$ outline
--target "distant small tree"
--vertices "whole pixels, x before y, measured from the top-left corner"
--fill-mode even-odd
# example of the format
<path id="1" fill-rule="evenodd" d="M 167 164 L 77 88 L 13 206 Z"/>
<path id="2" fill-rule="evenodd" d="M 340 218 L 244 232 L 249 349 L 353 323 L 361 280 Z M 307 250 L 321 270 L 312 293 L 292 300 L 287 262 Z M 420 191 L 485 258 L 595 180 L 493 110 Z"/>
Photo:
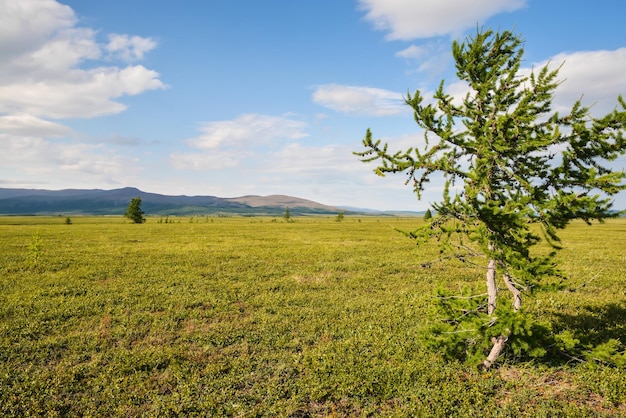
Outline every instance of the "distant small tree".
<path id="1" fill-rule="evenodd" d="M 290 221 L 291 219 L 291 217 L 290 212 L 288 206 L 285 210 L 283 217 L 286 221 Z"/>
<path id="2" fill-rule="evenodd" d="M 431 220 L 432 218 L 432 213 L 430 209 L 431 208 L 428 208 L 423 217 L 424 220 L 427 221 Z"/>
<path id="3" fill-rule="evenodd" d="M 140 197 L 132 198 L 128 206 L 124 215 L 135 223 L 144 223 L 146 220 L 144 216 L 143 217 L 144 213 L 141 208 L 142 201 Z"/>
<path id="4" fill-rule="evenodd" d="M 421 243 L 433 239 L 439 242 L 441 252 L 455 259 L 476 264 L 486 271 L 486 292 L 466 293 L 460 297 L 441 292 L 439 300 L 441 311 L 446 316 L 432 335 L 450 355 L 475 356 L 482 359 L 482 367 L 489 368 L 507 345 L 517 354 L 545 355 L 545 348 L 537 345 L 537 331 L 550 330 L 522 310 L 522 294 L 541 285 L 542 279 L 560 276 L 554 252 L 530 251 L 543 240 L 556 250 L 560 248 L 557 232 L 577 218 L 589 223 L 619 215 L 612 210 L 612 196 L 625 189 L 626 173 L 614 170 L 606 163 L 626 154 L 626 102 L 619 95 L 616 109 L 596 119 L 580 101 L 574 103 L 569 113 L 564 115 L 550 111 L 559 72 L 545 67 L 526 75 L 521 69 L 523 51 L 521 38 L 508 32 L 479 31 L 465 42 L 454 42 L 452 48 L 458 77 L 468 86 L 468 92 L 460 101 L 445 93 L 443 80 L 431 100 L 425 102 L 419 91 L 407 96 L 406 102 L 413 110 L 415 121 L 424 132 L 425 147 L 392 152 L 380 140 L 374 141 L 369 128 L 363 141 L 365 151 L 356 153 L 366 162 L 378 160 L 377 174 L 406 172 L 419 199 L 432 174 L 439 172 L 445 179 L 442 200 L 432 206 L 437 212 L 432 221 L 408 235 Z M 498 304 L 500 288 L 508 290 L 512 303 Z"/>
<path id="5" fill-rule="evenodd" d="M 336 217 L 336 221 L 338 222 L 342 222 L 344 219 L 345 215 L 344 211 L 340 211 L 337 215 Z"/>
<path id="6" fill-rule="evenodd" d="M 71 225 L 72 223 L 71 219 L 70 217 L 66 217 L 65 222 L 66 225 Z"/>

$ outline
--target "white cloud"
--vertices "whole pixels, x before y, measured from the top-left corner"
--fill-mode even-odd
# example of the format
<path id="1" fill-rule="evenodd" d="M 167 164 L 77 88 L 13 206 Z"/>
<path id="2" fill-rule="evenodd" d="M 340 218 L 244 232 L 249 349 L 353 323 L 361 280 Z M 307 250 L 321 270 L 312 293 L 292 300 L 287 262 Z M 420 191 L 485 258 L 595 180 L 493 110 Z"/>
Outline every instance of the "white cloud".
<path id="1" fill-rule="evenodd" d="M 246 114 L 232 120 L 207 122 L 200 125 L 201 135 L 187 141 L 192 147 L 202 149 L 213 149 L 225 146 L 227 147 L 240 146 L 245 144 L 254 145 L 276 139 L 299 139 L 307 136 L 303 129 L 307 126 L 304 122 L 286 117 L 279 117 L 255 114 Z"/>
<path id="2" fill-rule="evenodd" d="M 406 110 L 404 105 L 403 94 L 383 89 L 368 87 L 331 84 L 317 86 L 313 94 L 313 101 L 318 104 L 336 111 L 349 114 L 361 116 L 387 116 L 399 114 Z"/>
<path id="3" fill-rule="evenodd" d="M 0 41 L 0 58 L 4 61 L 25 50 L 30 50 L 40 45 L 51 35 L 60 30 L 71 28 L 76 22 L 76 18 L 71 8 L 53 1 L 45 0 L 3 0 L 0 4 Z"/>
<path id="4" fill-rule="evenodd" d="M 94 60 L 99 58 L 101 54 L 99 46 L 94 39 L 95 33 L 91 29 L 83 28 L 72 28 L 63 30 L 31 49 L 25 49 L 11 58 L 6 60 L 5 65 L 0 70 L 4 85 L 25 80 L 33 82 L 48 82 L 67 78 L 69 69 L 75 70 L 86 59 Z"/>
<path id="5" fill-rule="evenodd" d="M 46 184 L 42 179 L 54 179 L 55 185 L 98 187 L 133 183 L 142 169 L 135 157 L 127 157 L 101 144 L 78 142 L 90 137 L 73 131 L 65 125 L 45 119 L 88 118 L 121 112 L 127 107 L 117 100 L 125 96 L 139 94 L 149 90 L 165 88 L 157 73 L 140 65 L 114 67 L 102 53 L 105 52 L 126 60 L 138 60 L 157 45 L 152 39 L 119 35 L 111 36 L 109 44 L 100 44 L 96 38 L 97 32 L 91 28 L 78 26 L 79 21 L 72 9 L 53 0 L 1 0 L 0 5 L 0 109 L 0 138 L 4 151 L 0 156 L 0 181 L 19 187 Z"/>
<path id="6" fill-rule="evenodd" d="M 562 113 L 570 111 L 572 106 L 577 100 L 582 99 L 583 106 L 591 106 L 592 114 L 598 116 L 603 115 L 613 110 L 618 104 L 617 99 L 618 95 L 626 96 L 626 51 L 626 47 L 615 50 L 587 51 L 559 54 L 547 60 L 535 64 L 530 68 L 522 68 L 519 75 L 528 76 L 533 71 L 537 74 L 546 64 L 551 69 L 556 69 L 561 66 L 557 77 L 560 83 L 555 92 L 553 103 L 553 110 Z M 456 103 L 461 104 L 462 100 L 470 90 L 465 82 L 447 78 L 444 88 L 447 93 L 454 97 Z M 422 92 L 426 102 L 433 102 L 432 98 L 433 92 Z"/>
<path id="7" fill-rule="evenodd" d="M 12 115 L 0 116 L 0 131 L 8 134 L 24 136 L 53 137 L 59 137 L 67 135 L 71 133 L 71 129 L 63 125 L 38 118 L 35 116 L 27 114 L 18 114 Z"/>
<path id="8" fill-rule="evenodd" d="M 151 39 L 121 35 L 112 35 L 110 45 L 104 46 L 97 43 L 94 30 L 77 26 L 77 20 L 71 8 L 50 0 L 23 1 L 19 0 L 4 0 L 0 5 L 0 13 L 3 23 L 0 33 L 0 57 L 4 60 L 0 72 L 0 113 L 27 113 L 38 117 L 55 118 L 87 118 L 121 112 L 127 107 L 116 100 L 126 95 L 135 95 L 149 90 L 166 88 L 159 78 L 159 74 L 140 65 L 121 68 L 109 66 L 88 69 L 80 68 L 84 61 L 100 59 L 104 47 L 124 57 L 140 59 L 146 51 L 154 48 L 155 44 Z"/>
<path id="9" fill-rule="evenodd" d="M 118 113 L 126 109 L 125 105 L 114 100 L 125 95 L 136 95 L 148 90 L 164 88 L 163 83 L 157 78 L 159 74 L 140 65 L 120 69 L 113 67 L 104 67 L 88 70 L 68 70 L 67 74 L 64 79 L 35 81 L 26 79 L 6 85 L 0 85 L 0 97 L 4 97 L 0 104 L 0 112 L 11 113 L 26 113 L 49 118 L 89 118 L 98 116 Z"/>
<path id="10" fill-rule="evenodd" d="M 477 0 L 469 1 L 447 0 L 360 0 L 360 7 L 366 11 L 365 19 L 373 23 L 376 29 L 389 32 L 386 37 L 389 40 L 407 40 L 437 36 L 448 35 L 455 36 L 494 15 L 504 12 L 510 12 L 526 6 L 526 0 Z"/>
<path id="11" fill-rule="evenodd" d="M 56 184 L 66 184 L 77 187 L 80 183 L 90 188 L 103 185 L 124 184 L 124 179 L 136 176 L 140 169 L 135 158 L 124 157 L 99 145 L 89 144 L 80 144 L 63 141 L 50 141 L 37 136 L 1 133 L 0 140 L 5 151 L 0 154 L 0 177 L 3 181 L 11 184 L 15 187 L 29 187 L 33 184 L 40 184 L 42 178 L 54 180 Z"/>
<path id="12" fill-rule="evenodd" d="M 626 97 L 626 52 L 626 47 L 611 51 L 604 50 L 598 51 L 588 51 L 560 54 L 547 61 L 534 65 L 535 72 L 539 70 L 548 63 L 552 69 L 562 64 L 558 77 L 562 82 L 556 90 L 554 105 L 554 109 L 560 112 L 568 112 L 575 101 L 582 98 L 583 105 L 591 106 L 592 115 L 603 115 L 613 110 L 617 104 L 617 96 L 621 94 Z"/>
<path id="13" fill-rule="evenodd" d="M 352 150 L 348 146 L 334 144 L 317 147 L 308 147 L 298 143 L 288 144 L 279 151 L 273 154 L 271 164 L 268 165 L 264 171 L 269 170 L 285 173 L 315 176 L 316 179 L 320 176 L 329 176 L 340 179 L 339 172 L 352 171 L 361 164 L 356 157 L 352 154 Z"/>
<path id="14" fill-rule="evenodd" d="M 412 59 L 416 60 L 424 58 L 429 52 L 427 48 L 414 45 L 410 45 L 410 46 L 403 50 L 396 52 L 396 56 L 407 59 Z"/>
<path id="15" fill-rule="evenodd" d="M 201 150 L 201 152 L 189 153 L 175 153 L 170 156 L 170 160 L 174 168 L 189 170 L 217 170 L 236 167 L 240 165 L 241 161 L 251 156 L 251 149 L 260 145 L 266 145 L 273 141 L 294 140 L 303 138 L 309 135 L 305 131 L 306 123 L 288 116 L 275 116 L 255 114 L 245 114 L 231 120 L 207 122 L 200 124 L 201 135 L 185 141 L 189 146 Z"/>
<path id="16" fill-rule="evenodd" d="M 109 43 L 105 46 L 106 50 L 125 61 L 134 61 L 143 59 L 145 53 L 155 48 L 158 44 L 153 39 L 136 36 L 131 37 L 127 35 L 111 34 L 109 37 Z"/>

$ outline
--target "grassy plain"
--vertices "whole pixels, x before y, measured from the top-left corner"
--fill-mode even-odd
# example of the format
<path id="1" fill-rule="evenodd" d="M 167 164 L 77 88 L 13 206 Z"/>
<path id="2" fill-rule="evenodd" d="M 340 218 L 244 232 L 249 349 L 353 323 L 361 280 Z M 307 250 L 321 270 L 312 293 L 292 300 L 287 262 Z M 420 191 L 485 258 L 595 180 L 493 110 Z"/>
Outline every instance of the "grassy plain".
<path id="1" fill-rule="evenodd" d="M 483 272 L 450 262 L 423 268 L 422 263 L 438 257 L 436 247 L 419 247 L 393 229 L 412 229 L 422 221 L 417 218 L 347 218 L 337 223 L 334 217 L 294 218 L 294 222 L 268 218 L 175 218 L 175 223 L 158 223 L 158 218 L 139 226 L 115 217 L 73 218 L 70 226 L 60 217 L 2 217 L 0 221 L 0 416 L 430 416 L 626 416 L 626 370 L 606 364 L 581 362 L 570 358 L 528 361 L 506 357 L 497 369 L 484 373 L 469 365 L 443 361 L 438 353 L 424 348 L 421 336 L 434 319 L 430 309 L 436 286 L 457 287 L 474 281 L 483 283 Z M 569 280 L 558 290 L 539 292 L 525 307 L 554 322 L 556 330 L 570 329 L 600 343 L 612 338 L 626 342 L 626 220 L 621 219 L 590 227 L 578 222 L 562 233 L 565 248 L 559 256 Z"/>

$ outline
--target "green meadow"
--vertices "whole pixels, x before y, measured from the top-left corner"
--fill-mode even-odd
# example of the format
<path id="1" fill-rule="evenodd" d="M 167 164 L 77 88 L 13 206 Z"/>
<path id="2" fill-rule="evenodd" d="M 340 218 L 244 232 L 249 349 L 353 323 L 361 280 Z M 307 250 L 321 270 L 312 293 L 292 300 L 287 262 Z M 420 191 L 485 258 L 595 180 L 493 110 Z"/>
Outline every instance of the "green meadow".
<path id="1" fill-rule="evenodd" d="M 423 342 L 426 331 L 436 320 L 432 307 L 437 286 L 453 289 L 484 282 L 484 271 L 453 261 L 422 265 L 439 257 L 436 244 L 419 247 L 395 229 L 412 230 L 423 221 L 419 218 L 345 217 L 341 223 L 333 216 L 292 218 L 218 217 L 170 218 L 168 224 L 154 217 L 139 226 L 119 217 L 72 217 L 69 225 L 64 217 L 0 217 L 0 416 L 225 416 L 248 417 L 475 416 L 498 417 L 543 416 L 626 416 L 626 369 L 607 362 L 586 360 L 570 354 L 542 359 L 518 358 L 505 354 L 496 368 L 482 373 L 474 365 L 445 360 Z M 524 308 L 552 323 L 555 331 L 568 330 L 595 345 L 614 339 L 626 342 L 626 218 L 590 226 L 576 222 L 561 233 L 565 248 L 558 255 L 567 279 L 526 299 Z"/>

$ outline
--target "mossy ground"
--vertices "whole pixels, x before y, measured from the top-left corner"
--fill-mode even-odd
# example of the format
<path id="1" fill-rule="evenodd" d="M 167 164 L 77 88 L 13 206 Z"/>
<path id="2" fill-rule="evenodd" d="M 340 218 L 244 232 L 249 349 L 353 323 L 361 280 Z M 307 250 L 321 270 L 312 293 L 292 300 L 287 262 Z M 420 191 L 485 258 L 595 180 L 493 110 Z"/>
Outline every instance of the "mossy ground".
<path id="1" fill-rule="evenodd" d="M 432 299 L 437 285 L 452 287 L 484 281 L 484 272 L 450 262 L 423 268 L 421 263 L 437 258 L 437 246 L 417 247 L 393 228 L 410 230 L 423 221 L 417 218 L 346 217 L 341 223 L 333 217 L 295 217 L 291 223 L 279 218 L 174 218 L 174 223 L 159 223 L 157 217 L 137 226 L 117 217 L 72 218 L 69 226 L 65 217 L 0 217 L 0 416 L 600 416 L 626 415 L 626 371 L 608 364 L 582 362 L 568 358 L 529 362 L 505 357 L 498 368 L 484 374 L 471 365 L 443 361 L 439 353 L 425 349 L 421 339 L 432 320 Z M 626 343 L 626 248 L 626 219 L 590 227 L 577 222 L 562 233 L 564 248 L 558 257 L 570 280 L 553 291 L 539 292 L 525 302 L 532 311 L 553 322 L 556 329 L 582 332 L 598 344 L 613 338 Z"/>

